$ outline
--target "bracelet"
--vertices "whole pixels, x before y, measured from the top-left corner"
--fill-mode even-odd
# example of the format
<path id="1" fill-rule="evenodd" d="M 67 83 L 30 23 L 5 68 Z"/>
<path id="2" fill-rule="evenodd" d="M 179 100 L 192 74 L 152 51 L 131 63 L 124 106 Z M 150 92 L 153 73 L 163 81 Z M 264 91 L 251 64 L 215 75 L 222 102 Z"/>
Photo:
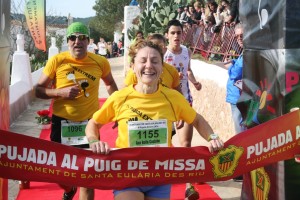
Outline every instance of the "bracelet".
<path id="1" fill-rule="evenodd" d="M 88 142 L 90 143 L 88 144 L 91 144 L 101 141 L 99 140 L 93 140 Z"/>
<path id="2" fill-rule="evenodd" d="M 215 134 L 210 134 L 207 140 L 209 143 L 209 141 L 218 139 L 220 137 L 218 135 L 214 133 Z"/>

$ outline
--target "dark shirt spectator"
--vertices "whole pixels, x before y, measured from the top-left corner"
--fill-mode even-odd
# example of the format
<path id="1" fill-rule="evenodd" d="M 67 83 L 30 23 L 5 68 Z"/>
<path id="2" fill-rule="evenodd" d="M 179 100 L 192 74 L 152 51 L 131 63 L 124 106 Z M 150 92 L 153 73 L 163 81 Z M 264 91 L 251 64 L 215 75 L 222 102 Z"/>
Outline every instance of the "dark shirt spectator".
<path id="1" fill-rule="evenodd" d="M 230 16 L 229 21 L 230 25 L 234 25 L 238 23 L 239 21 L 239 0 L 233 0 L 231 1 L 230 10 Z"/>
<path id="2" fill-rule="evenodd" d="M 180 18 L 182 14 L 183 12 L 184 14 L 184 10 L 182 6 L 179 6 L 177 10 L 177 14 L 176 19 L 179 20 L 180 20 Z"/>
<path id="3" fill-rule="evenodd" d="M 190 11 L 188 11 L 188 6 L 185 6 L 183 9 L 183 11 L 180 16 L 179 21 L 183 24 L 187 23 L 188 19 L 188 15 L 186 14 Z"/>
<path id="4" fill-rule="evenodd" d="M 194 20 L 199 26 L 201 19 L 202 15 L 201 8 L 201 3 L 197 1 L 194 3 L 195 14 L 194 12 Z"/>
<path id="5" fill-rule="evenodd" d="M 217 23 L 216 22 L 215 19 L 214 14 L 217 13 L 218 5 L 215 1 L 208 3 L 209 13 L 208 17 L 209 15 L 211 18 L 211 20 L 210 20 L 213 25 Z"/>
<path id="6" fill-rule="evenodd" d="M 118 53 L 119 49 L 118 51 L 118 46 L 116 42 L 113 42 L 112 48 L 113 54 L 114 57 L 118 57 Z"/>
<path id="7" fill-rule="evenodd" d="M 190 5 L 188 6 L 187 19 L 187 23 L 189 23 L 191 25 L 196 24 L 196 21 L 194 20 L 195 18 L 195 10 L 193 6 L 194 5 Z"/>

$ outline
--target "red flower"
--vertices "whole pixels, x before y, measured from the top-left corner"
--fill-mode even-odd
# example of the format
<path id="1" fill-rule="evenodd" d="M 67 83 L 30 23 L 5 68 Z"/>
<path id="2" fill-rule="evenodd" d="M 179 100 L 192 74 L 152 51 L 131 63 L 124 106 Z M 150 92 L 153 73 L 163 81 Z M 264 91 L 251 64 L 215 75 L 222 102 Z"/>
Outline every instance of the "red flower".
<path id="1" fill-rule="evenodd" d="M 49 110 L 39 110 L 41 111 L 37 111 L 37 113 L 40 117 L 49 116 L 50 112 Z"/>
<path id="2" fill-rule="evenodd" d="M 40 116 L 34 118 L 36 118 L 38 122 L 38 124 L 50 124 L 51 122 L 51 117 L 48 115 L 50 115 L 50 111 L 48 110 L 39 110 L 38 112 L 37 110 L 37 114 Z"/>

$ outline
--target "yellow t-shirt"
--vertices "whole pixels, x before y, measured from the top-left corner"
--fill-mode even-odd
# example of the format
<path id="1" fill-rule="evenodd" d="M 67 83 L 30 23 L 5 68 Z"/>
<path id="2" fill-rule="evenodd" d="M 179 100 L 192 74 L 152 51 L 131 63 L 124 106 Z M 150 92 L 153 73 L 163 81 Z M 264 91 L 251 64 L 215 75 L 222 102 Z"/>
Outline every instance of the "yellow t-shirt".
<path id="1" fill-rule="evenodd" d="M 64 118 L 74 121 L 82 121 L 91 118 L 94 112 L 95 112 L 99 109 L 98 92 L 100 81 L 100 79 L 107 76 L 111 71 L 110 65 L 106 58 L 92 53 L 88 52 L 86 57 L 82 59 L 76 59 L 72 58 L 69 52 L 67 51 L 52 57 L 47 63 L 43 71 L 44 74 L 55 81 L 55 88 L 62 88 L 70 86 L 77 84 L 81 90 L 80 94 L 73 100 L 68 100 L 61 98 L 55 98 L 53 106 L 53 114 L 58 116 Z"/>
<path id="2" fill-rule="evenodd" d="M 118 136 L 116 142 L 116 148 L 122 148 L 129 147 L 128 128 L 128 121 L 134 121 L 153 120 L 166 119 L 168 128 L 167 138 L 168 146 L 171 146 L 171 142 L 172 122 L 183 120 L 188 123 L 192 123 L 196 116 L 196 112 L 195 111 L 178 91 L 164 87 L 160 85 L 157 91 L 152 94 L 142 94 L 138 92 L 131 85 L 123 89 L 114 93 L 109 97 L 101 108 L 93 115 L 93 119 L 100 124 L 105 124 L 112 121 L 118 121 Z"/>
<path id="3" fill-rule="evenodd" d="M 179 86 L 180 82 L 179 75 L 176 69 L 176 68 L 169 64 L 164 62 L 163 65 L 163 72 L 161 75 L 161 84 L 169 88 L 173 89 Z M 137 84 L 137 78 L 132 68 L 131 67 L 128 71 L 124 81 L 125 85 Z"/>

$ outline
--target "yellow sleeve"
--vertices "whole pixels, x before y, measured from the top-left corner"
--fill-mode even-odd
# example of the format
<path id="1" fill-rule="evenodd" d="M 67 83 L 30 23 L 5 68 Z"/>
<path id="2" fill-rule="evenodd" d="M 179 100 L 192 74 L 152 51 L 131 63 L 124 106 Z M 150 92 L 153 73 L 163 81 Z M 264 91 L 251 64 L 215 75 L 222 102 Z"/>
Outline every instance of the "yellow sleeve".
<path id="1" fill-rule="evenodd" d="M 133 70 L 132 69 L 131 67 L 128 71 L 124 81 L 124 84 L 127 86 L 132 85 L 137 83 L 137 78 Z"/>
<path id="2" fill-rule="evenodd" d="M 94 113 L 92 118 L 97 122 L 103 125 L 108 123 L 112 121 L 114 121 L 115 113 L 114 105 L 115 97 L 115 93 L 106 99 L 106 100 L 99 110 Z"/>
<path id="3" fill-rule="evenodd" d="M 164 66 L 170 75 L 173 79 L 172 84 L 172 88 L 175 88 L 179 86 L 180 82 L 179 74 L 175 67 L 169 64 L 164 62 Z"/>
<path id="4" fill-rule="evenodd" d="M 59 64 L 60 66 L 61 62 L 61 59 L 62 61 L 65 56 L 64 57 L 62 52 L 61 54 L 59 54 L 50 58 L 47 62 L 46 65 L 43 70 L 43 73 L 49 77 L 50 79 L 54 79 L 56 75 L 56 72 Z"/>
<path id="5" fill-rule="evenodd" d="M 103 60 L 101 60 L 102 68 L 102 77 L 106 77 L 110 72 L 111 74 L 111 67 L 109 61 L 105 58 L 101 56 L 99 57 Z"/>
<path id="6" fill-rule="evenodd" d="M 196 112 L 185 98 L 181 93 L 175 90 L 169 88 L 163 87 L 162 88 L 162 92 L 167 100 L 167 101 L 171 103 L 173 111 L 171 112 L 176 115 L 176 120 L 183 120 L 189 124 L 191 124 L 194 120 L 196 116 Z"/>
<path id="7" fill-rule="evenodd" d="M 196 112 L 190 105 L 186 107 L 187 109 L 183 112 L 181 114 L 182 119 L 189 124 L 190 124 L 195 120 L 197 112 L 196 114 Z"/>

